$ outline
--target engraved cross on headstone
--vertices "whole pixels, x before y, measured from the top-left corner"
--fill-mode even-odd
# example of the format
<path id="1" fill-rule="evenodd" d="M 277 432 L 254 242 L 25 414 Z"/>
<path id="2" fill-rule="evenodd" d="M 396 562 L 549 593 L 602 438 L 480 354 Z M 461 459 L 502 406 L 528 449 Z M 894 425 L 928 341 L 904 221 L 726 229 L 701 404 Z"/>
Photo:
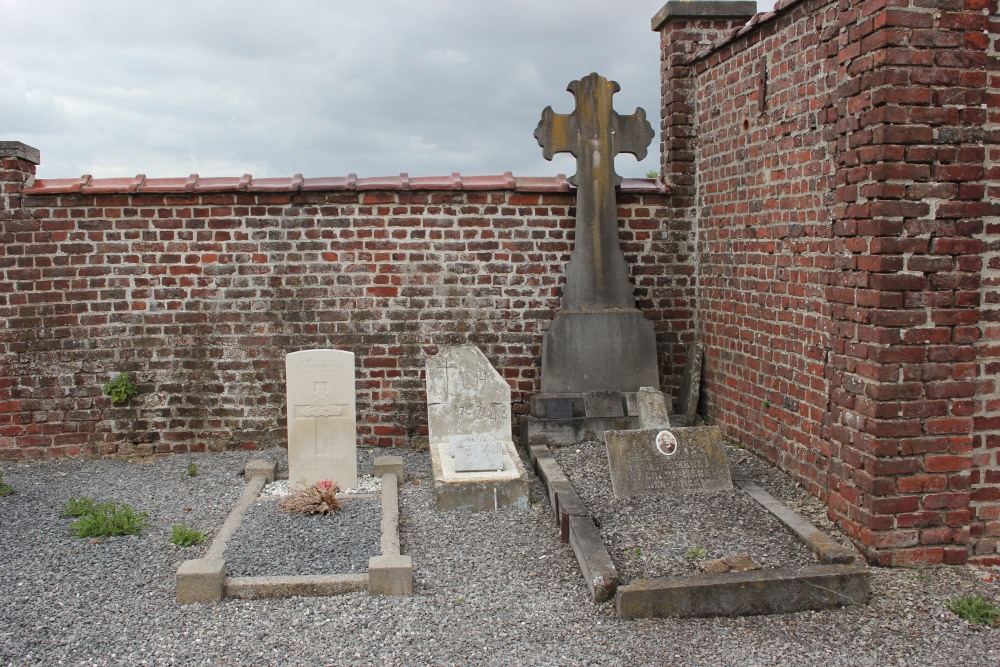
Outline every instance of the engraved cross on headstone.
<path id="1" fill-rule="evenodd" d="M 315 456 L 328 456 L 332 454 L 332 427 L 330 423 L 331 418 L 344 416 L 344 410 L 347 406 L 343 404 L 335 404 L 330 402 L 327 382 L 314 382 L 314 396 L 312 405 L 294 405 L 294 418 L 299 419 L 312 419 L 314 424 Z"/>
<path id="2" fill-rule="evenodd" d="M 568 152 L 577 157 L 577 172 L 569 179 L 577 188 L 575 243 L 568 267 L 562 303 L 562 309 L 635 308 L 635 302 L 624 257 L 619 245 L 615 187 L 623 180 L 614 170 L 614 157 L 620 153 L 630 153 L 643 160 L 654 134 L 643 109 L 637 108 L 634 114 L 622 116 L 613 110 L 612 96 L 621 89 L 618 84 L 593 73 L 580 80 L 571 82 L 567 88 L 576 98 L 576 110 L 570 114 L 555 114 L 551 107 L 546 107 L 534 135 L 549 161 L 555 153 Z"/>

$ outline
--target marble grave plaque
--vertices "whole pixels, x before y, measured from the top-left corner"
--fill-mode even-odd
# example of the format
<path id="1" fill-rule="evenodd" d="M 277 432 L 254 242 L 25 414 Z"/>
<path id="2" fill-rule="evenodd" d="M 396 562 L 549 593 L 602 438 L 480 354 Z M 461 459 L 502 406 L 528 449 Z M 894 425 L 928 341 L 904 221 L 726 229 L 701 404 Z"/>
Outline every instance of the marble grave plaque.
<path id="1" fill-rule="evenodd" d="M 329 349 L 295 351 L 286 355 L 286 382 L 289 482 L 292 489 L 301 489 L 324 480 L 330 480 L 343 489 L 355 488 L 357 484 L 357 438 L 355 396 L 355 361 L 353 352 Z"/>
<path id="2" fill-rule="evenodd" d="M 639 495 L 667 495 L 678 492 L 705 492 L 730 491 L 733 487 L 723 448 L 720 428 L 713 426 L 667 429 L 648 429 L 606 432 L 607 449 L 613 492 L 616 499 Z"/>

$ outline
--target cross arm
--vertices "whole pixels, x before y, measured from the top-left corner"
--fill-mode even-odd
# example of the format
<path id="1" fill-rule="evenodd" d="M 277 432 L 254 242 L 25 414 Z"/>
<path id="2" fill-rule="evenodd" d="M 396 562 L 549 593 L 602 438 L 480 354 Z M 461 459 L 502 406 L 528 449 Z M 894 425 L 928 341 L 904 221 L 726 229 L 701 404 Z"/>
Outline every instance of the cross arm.
<path id="1" fill-rule="evenodd" d="M 624 153 L 632 154 L 640 161 L 647 156 L 647 149 L 655 135 L 643 109 L 637 107 L 635 113 L 627 116 L 622 116 L 613 113 L 614 122 L 613 135 L 613 154 Z"/>
<path id="2" fill-rule="evenodd" d="M 551 160 L 554 154 L 565 152 L 577 155 L 577 124 L 575 115 L 555 114 L 552 107 L 548 106 L 543 110 L 541 119 L 535 131 L 534 136 L 543 150 L 543 157 L 547 160 Z"/>

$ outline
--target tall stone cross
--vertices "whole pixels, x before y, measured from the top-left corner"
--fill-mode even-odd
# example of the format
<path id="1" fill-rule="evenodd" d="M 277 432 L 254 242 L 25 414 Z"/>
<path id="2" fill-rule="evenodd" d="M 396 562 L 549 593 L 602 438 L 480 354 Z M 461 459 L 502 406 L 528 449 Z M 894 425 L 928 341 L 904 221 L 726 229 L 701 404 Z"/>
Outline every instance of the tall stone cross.
<path id="1" fill-rule="evenodd" d="M 568 152 L 577 158 L 577 172 L 569 179 L 577 188 L 575 243 L 568 267 L 562 302 L 562 309 L 599 308 L 635 308 L 635 302 L 627 265 L 619 245 L 615 187 L 623 180 L 614 170 L 614 157 L 620 153 L 630 153 L 642 161 L 655 134 L 642 108 L 625 117 L 613 110 L 612 96 L 621 89 L 617 83 L 593 73 L 577 81 L 572 81 L 566 89 L 576 97 L 576 110 L 570 114 L 555 114 L 550 106 L 545 108 L 534 135 L 549 161 L 555 153 Z"/>
<path id="2" fill-rule="evenodd" d="M 575 242 L 567 268 L 561 306 L 543 340 L 541 386 L 542 394 L 581 394 L 598 391 L 636 391 L 641 387 L 659 387 L 658 361 L 653 323 L 636 308 L 628 267 L 619 243 L 615 187 L 623 180 L 614 170 L 615 155 L 628 152 L 643 160 L 654 133 L 641 107 L 629 116 L 621 116 L 613 110 L 612 97 L 621 87 L 593 73 L 567 86 L 576 99 L 576 108 L 572 114 L 557 114 L 547 107 L 534 134 L 547 160 L 559 152 L 569 152 L 577 158 L 577 173 L 569 180 L 577 186 Z"/>

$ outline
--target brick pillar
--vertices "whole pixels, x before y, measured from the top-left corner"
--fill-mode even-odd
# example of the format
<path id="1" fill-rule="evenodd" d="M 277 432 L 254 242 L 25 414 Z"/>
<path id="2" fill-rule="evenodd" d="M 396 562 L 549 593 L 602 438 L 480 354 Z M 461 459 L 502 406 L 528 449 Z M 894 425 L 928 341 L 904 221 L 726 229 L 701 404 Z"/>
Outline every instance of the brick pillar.
<path id="1" fill-rule="evenodd" d="M 0 141 L 0 322 L 8 322 L 14 311 L 15 277 L 10 274 L 16 267 L 18 256 L 7 251 L 24 246 L 23 239 L 16 239 L 16 233 L 23 230 L 21 221 L 27 217 L 21 207 L 21 193 L 25 184 L 33 181 L 36 165 L 40 162 L 38 150 L 20 142 Z M 16 354 L 0 353 L 0 458 L 18 458 L 17 453 L 5 456 L 3 450 L 15 450 L 14 438 L 23 432 L 21 416 L 22 405 L 15 392 L 19 379 L 16 374 Z"/>
<path id="2" fill-rule="evenodd" d="M 34 180 L 35 168 L 40 162 L 40 155 L 39 150 L 20 142 L 12 141 L 0 141 L 0 213 L 0 220 L 12 219 L 14 209 L 20 209 L 21 192 L 25 184 Z"/>
<path id="3" fill-rule="evenodd" d="M 660 34 L 661 54 L 661 139 L 662 143 L 661 170 L 663 181 L 671 187 L 670 218 L 664 222 L 670 235 L 678 242 L 684 253 L 693 258 L 697 256 L 697 234 L 696 175 L 694 141 L 695 82 L 693 69 L 689 63 L 690 56 L 745 23 L 756 13 L 756 1 L 706 1 L 670 0 L 651 20 L 652 30 Z M 676 375 L 685 368 L 686 346 L 697 339 L 696 304 L 697 275 L 696 262 L 690 262 L 687 286 L 681 285 L 672 310 L 679 315 L 686 315 L 691 327 L 678 333 L 678 342 L 661 347 L 666 373 Z"/>
<path id="4" fill-rule="evenodd" d="M 835 124 L 838 135 L 832 256 L 835 262 L 826 296 L 831 305 L 831 445 L 834 451 L 828 500 L 833 517 L 862 545 L 871 561 L 887 565 L 966 562 L 980 537 L 995 554 L 996 537 L 969 536 L 972 513 L 994 517 L 991 530 L 996 528 L 997 481 L 995 445 L 991 450 L 982 430 L 997 418 L 996 377 L 983 357 L 981 311 L 985 218 L 996 215 L 996 204 L 985 199 L 984 126 L 987 120 L 987 17 L 982 0 L 948 4 L 901 0 L 886 8 L 885 3 L 840 3 Z M 972 488 L 980 484 L 979 500 L 972 504 Z"/>

